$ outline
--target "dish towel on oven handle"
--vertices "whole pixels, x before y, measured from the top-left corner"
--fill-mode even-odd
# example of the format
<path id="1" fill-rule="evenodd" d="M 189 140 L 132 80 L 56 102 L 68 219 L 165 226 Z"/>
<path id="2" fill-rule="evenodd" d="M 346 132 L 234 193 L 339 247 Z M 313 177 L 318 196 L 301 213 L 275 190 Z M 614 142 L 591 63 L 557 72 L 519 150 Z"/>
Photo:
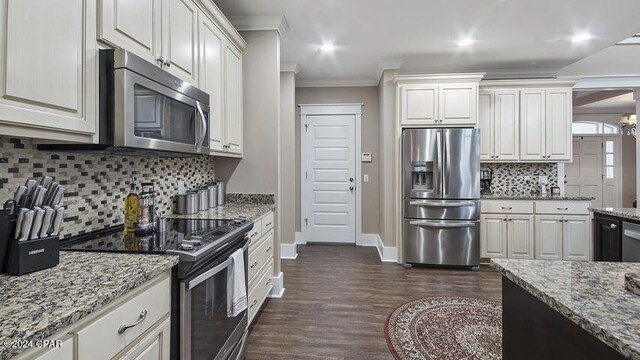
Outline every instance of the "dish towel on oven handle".
<path id="1" fill-rule="evenodd" d="M 232 265 L 227 273 L 228 279 L 227 283 L 228 289 L 227 299 L 228 299 L 227 313 L 228 317 L 235 317 L 243 311 L 247 309 L 247 292 L 245 276 L 244 255 L 243 249 L 239 249 L 230 256 L 232 259 Z"/>

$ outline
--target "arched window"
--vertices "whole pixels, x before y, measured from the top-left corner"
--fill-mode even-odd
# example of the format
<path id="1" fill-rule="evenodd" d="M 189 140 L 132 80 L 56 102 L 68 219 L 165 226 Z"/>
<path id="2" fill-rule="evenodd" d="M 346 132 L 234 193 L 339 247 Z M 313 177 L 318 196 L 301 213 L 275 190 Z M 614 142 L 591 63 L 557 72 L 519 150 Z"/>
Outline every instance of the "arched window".
<path id="1" fill-rule="evenodd" d="M 604 135 L 602 134 L 611 135 L 618 134 L 619 130 L 617 126 L 601 122 L 591 121 L 577 121 L 572 123 L 572 134 L 577 135 Z"/>

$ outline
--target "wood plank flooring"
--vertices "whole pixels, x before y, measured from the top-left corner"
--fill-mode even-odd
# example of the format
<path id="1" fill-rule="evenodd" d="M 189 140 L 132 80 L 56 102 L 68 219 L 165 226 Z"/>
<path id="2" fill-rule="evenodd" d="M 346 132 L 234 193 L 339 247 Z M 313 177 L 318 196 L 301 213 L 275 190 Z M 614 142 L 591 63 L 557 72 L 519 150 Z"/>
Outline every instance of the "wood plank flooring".
<path id="1" fill-rule="evenodd" d="M 384 327 L 387 317 L 395 308 L 412 299 L 432 295 L 453 295 L 483 297 L 500 300 L 501 296 L 501 278 L 497 272 L 484 265 L 479 271 L 420 268 L 407 268 L 394 263 L 381 263 L 375 247 L 361 247 L 341 245 L 298 245 L 299 258 L 295 260 L 282 260 L 285 285 L 284 298 L 268 300 L 254 321 L 249 337 L 247 359 L 393 359 L 385 342 Z"/>

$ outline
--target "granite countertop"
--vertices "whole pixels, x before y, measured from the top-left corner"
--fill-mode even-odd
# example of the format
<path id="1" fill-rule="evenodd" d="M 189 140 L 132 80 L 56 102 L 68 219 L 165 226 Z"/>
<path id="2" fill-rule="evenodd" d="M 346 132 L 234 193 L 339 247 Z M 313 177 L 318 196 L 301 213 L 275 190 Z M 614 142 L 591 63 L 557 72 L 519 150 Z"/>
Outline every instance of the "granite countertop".
<path id="1" fill-rule="evenodd" d="M 120 254 L 109 253 L 69 252 L 61 251 L 59 266 L 21 276 L 0 275 L 0 344 L 7 340 L 43 340 L 101 308 L 140 285 L 164 272 L 178 263 L 179 256 Z M 0 358 L 8 359 L 24 349 L 0 347 Z"/>
<path id="2" fill-rule="evenodd" d="M 239 216 L 243 216 L 251 220 L 254 220 L 275 209 L 275 204 L 268 204 L 252 202 L 231 202 L 206 211 L 202 211 L 195 214 L 185 215 L 171 214 L 166 216 L 169 218 L 216 219 L 232 219 Z"/>
<path id="3" fill-rule="evenodd" d="M 491 195 L 481 195 L 481 199 L 486 200 L 547 200 L 570 201 L 590 201 L 595 199 L 591 197 L 571 196 L 551 196 L 529 195 L 525 195 L 515 194 L 511 195 L 503 194 L 493 194 Z"/>
<path id="4" fill-rule="evenodd" d="M 617 263 L 599 262 L 492 259 L 491 265 L 509 279 L 599 339 L 630 359 L 640 360 L 640 296 L 635 295 L 625 289 L 624 278 L 626 272 L 640 273 L 640 263 Z"/>
<path id="5" fill-rule="evenodd" d="M 640 209 L 634 208 L 621 208 L 599 207 L 592 207 L 588 209 L 593 212 L 622 218 L 631 220 L 640 221 Z"/>

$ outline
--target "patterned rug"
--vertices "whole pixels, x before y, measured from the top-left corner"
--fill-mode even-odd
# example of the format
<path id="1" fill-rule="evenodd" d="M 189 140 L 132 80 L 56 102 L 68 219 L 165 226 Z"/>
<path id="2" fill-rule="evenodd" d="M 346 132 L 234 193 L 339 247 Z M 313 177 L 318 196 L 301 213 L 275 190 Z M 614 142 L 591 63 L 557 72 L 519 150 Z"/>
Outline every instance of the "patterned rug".
<path id="1" fill-rule="evenodd" d="M 448 359 L 457 360 L 488 359 L 501 359 L 502 345 L 502 310 L 499 302 L 476 298 L 444 296 L 437 296 L 418 299 L 404 304 L 391 313 L 386 323 L 385 332 L 388 347 L 396 360 L 435 360 Z"/>

